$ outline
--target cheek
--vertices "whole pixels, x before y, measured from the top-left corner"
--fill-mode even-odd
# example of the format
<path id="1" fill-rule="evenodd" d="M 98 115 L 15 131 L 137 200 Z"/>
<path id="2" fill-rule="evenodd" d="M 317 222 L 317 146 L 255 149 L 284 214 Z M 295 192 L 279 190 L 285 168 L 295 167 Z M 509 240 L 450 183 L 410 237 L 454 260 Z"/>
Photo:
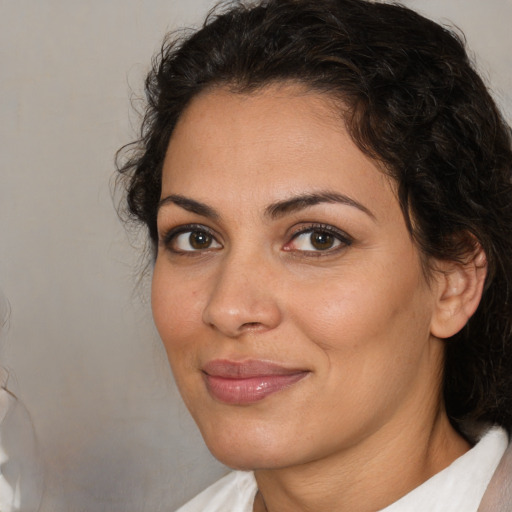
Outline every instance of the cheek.
<path id="1" fill-rule="evenodd" d="M 382 277 L 378 280 L 354 279 L 340 280 L 338 286 L 331 286 L 328 293 L 323 286 L 310 290 L 309 297 L 301 302 L 300 310 L 295 310 L 294 319 L 308 339 L 314 342 L 321 372 L 326 377 L 323 396 L 325 401 L 318 406 L 323 410 L 339 410 L 345 424 L 356 424 L 364 419 L 381 418 L 395 408 L 422 369 L 424 359 L 428 351 L 430 318 L 427 295 L 422 287 L 418 285 L 416 275 L 402 273 L 399 280 Z M 337 425 L 335 417 L 332 422 Z"/>
<path id="2" fill-rule="evenodd" d="M 161 339 L 165 348 L 175 382 L 186 405 L 192 412 L 194 403 L 200 400 L 200 396 L 196 396 L 197 390 L 201 388 L 201 382 L 199 381 L 198 362 L 199 341 L 198 326 L 202 325 L 201 304 L 198 294 L 181 278 L 171 275 L 163 269 L 156 263 L 152 283 L 151 297 L 153 318 Z"/>
<path id="3" fill-rule="evenodd" d="M 165 347 L 172 366 L 176 358 L 180 358 L 194 346 L 193 340 L 198 338 L 193 334 L 197 331 L 198 322 L 201 323 L 201 316 L 202 306 L 199 294 L 183 278 L 176 278 L 164 271 L 157 261 L 153 274 L 151 296 L 153 319 Z"/>
<path id="4" fill-rule="evenodd" d="M 330 279 L 328 285 L 317 284 L 308 286 L 300 301 L 295 300 L 294 321 L 301 326 L 301 330 L 325 350 L 327 354 L 339 352 L 353 355 L 370 348 L 377 357 L 398 350 L 407 350 L 408 342 L 411 350 L 415 350 L 416 341 L 429 339 L 431 313 L 429 292 L 416 261 L 410 261 L 409 271 L 398 272 L 395 264 L 388 267 L 374 265 Z"/>

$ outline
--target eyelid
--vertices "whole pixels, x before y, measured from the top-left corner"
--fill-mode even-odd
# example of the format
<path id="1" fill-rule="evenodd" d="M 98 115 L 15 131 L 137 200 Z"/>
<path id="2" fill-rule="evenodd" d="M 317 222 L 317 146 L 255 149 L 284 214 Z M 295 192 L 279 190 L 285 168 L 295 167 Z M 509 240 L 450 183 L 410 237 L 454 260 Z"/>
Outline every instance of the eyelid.
<path id="1" fill-rule="evenodd" d="M 351 245 L 354 241 L 352 237 L 344 231 L 331 225 L 322 223 L 304 223 L 294 229 L 290 235 L 290 239 L 285 246 L 291 244 L 295 239 L 304 234 L 311 233 L 316 231 L 325 232 L 335 237 L 342 244 L 331 249 L 312 251 L 303 251 L 297 250 L 297 252 L 308 252 L 316 255 L 329 254 L 347 247 Z M 284 249 L 292 253 L 293 249 Z"/>
<path id="2" fill-rule="evenodd" d="M 207 233 L 210 236 L 219 244 L 222 245 L 222 242 L 220 241 L 218 236 L 213 230 L 202 224 L 193 223 L 191 224 L 180 225 L 163 231 L 159 236 L 159 244 L 171 250 L 171 243 L 175 240 L 177 236 L 189 232 L 198 231 Z M 175 251 L 176 253 L 189 252 L 196 252 L 194 251 Z M 197 252 L 202 252 L 198 250 Z"/>

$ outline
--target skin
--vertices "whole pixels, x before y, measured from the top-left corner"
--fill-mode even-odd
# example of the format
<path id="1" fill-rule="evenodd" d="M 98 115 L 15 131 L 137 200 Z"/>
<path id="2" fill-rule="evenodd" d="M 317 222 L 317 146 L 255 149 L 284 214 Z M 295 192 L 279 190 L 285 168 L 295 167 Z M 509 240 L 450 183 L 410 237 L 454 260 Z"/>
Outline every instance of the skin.
<path id="1" fill-rule="evenodd" d="M 469 296 L 478 304 L 479 294 L 474 269 L 448 269 L 426 277 L 419 253 L 408 232 L 396 198 L 394 184 L 355 146 L 328 97 L 287 84 L 270 86 L 245 96 L 219 88 L 197 96 L 185 110 L 172 136 L 163 167 L 162 200 L 158 215 L 159 245 L 152 285 L 152 305 L 155 322 L 164 344 L 180 391 L 212 454 L 230 467 L 255 470 L 259 491 L 254 504 L 254 511 L 375 511 L 390 504 L 461 456 L 470 446 L 449 424 L 440 394 L 444 348 L 443 339 L 461 328 L 476 306 L 466 304 Z M 309 372 L 302 380 L 253 404 L 224 404 L 209 393 L 202 370 L 206 362 L 216 359 L 237 361 L 262 360 Z M 299 196 L 329 192 L 350 199 L 344 202 L 319 200 L 317 204 L 283 203 Z M 311 244 L 311 229 L 324 236 L 328 228 L 333 246 L 325 250 Z M 197 249 L 190 245 L 189 231 L 200 231 L 207 243 Z M 169 236 L 170 230 L 191 224 L 200 225 L 179 235 Z M 175 201 L 175 196 L 199 203 L 206 208 L 190 207 L 196 203 Z"/>

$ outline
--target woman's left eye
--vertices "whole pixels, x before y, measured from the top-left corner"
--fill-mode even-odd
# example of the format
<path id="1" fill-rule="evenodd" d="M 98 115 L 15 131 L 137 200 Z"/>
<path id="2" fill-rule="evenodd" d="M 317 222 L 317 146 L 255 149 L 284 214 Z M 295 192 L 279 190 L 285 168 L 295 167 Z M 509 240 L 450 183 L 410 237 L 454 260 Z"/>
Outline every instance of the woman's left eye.
<path id="1" fill-rule="evenodd" d="M 343 234 L 332 231 L 334 230 L 323 228 L 310 228 L 294 235 L 292 239 L 284 248 L 284 250 L 291 251 L 316 252 L 328 252 L 351 244 L 349 237 Z"/>

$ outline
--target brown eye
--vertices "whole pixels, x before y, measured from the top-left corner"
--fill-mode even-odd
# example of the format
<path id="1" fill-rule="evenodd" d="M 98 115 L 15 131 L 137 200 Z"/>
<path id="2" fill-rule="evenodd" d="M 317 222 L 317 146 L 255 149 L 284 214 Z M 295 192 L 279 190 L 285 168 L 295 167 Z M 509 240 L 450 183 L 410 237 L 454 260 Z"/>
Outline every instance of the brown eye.
<path id="1" fill-rule="evenodd" d="M 351 245 L 353 239 L 344 232 L 332 226 L 325 226 L 313 226 L 305 229 L 297 233 L 292 237 L 291 241 L 284 246 L 284 250 L 308 254 L 319 253 L 330 253 Z"/>
<path id="2" fill-rule="evenodd" d="M 310 240 L 311 246 L 318 250 L 327 250 L 333 247 L 336 240 L 334 236 L 329 233 L 320 231 L 313 231 L 310 235 Z"/>
<path id="3" fill-rule="evenodd" d="M 215 237 L 206 230 L 198 229 L 184 229 L 181 231 L 170 233 L 165 239 L 165 246 L 173 252 L 178 253 L 189 253 L 220 249 L 223 246 L 217 241 Z"/>
<path id="4" fill-rule="evenodd" d="M 189 236 L 189 243 L 192 248 L 196 250 L 203 250 L 209 248 L 211 245 L 213 240 L 212 236 L 207 233 L 199 231 L 192 231 Z"/>

